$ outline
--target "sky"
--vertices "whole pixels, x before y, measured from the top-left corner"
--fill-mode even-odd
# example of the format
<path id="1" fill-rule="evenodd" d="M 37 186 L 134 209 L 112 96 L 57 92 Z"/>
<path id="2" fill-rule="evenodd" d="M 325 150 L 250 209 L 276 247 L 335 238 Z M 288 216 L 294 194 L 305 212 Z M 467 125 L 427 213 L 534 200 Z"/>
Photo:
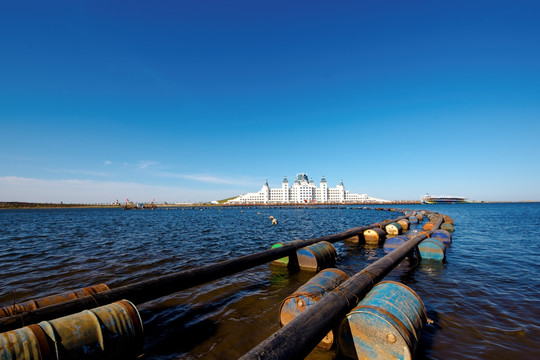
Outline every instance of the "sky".
<path id="1" fill-rule="evenodd" d="M 332 188 L 342 180 L 348 191 L 391 200 L 418 200 L 423 194 L 464 196 L 477 201 L 540 201 L 540 2 L 515 0 L 397 1 L 366 0 L 350 1 L 193 1 L 70 1 L 5 1 L 0 6 L 0 201 L 95 203 L 131 200 L 138 202 L 192 202 L 218 200 L 260 190 L 266 178 L 271 187 L 280 187 L 284 175 L 291 180 L 298 173 L 306 173 L 318 184 L 323 174 Z"/>

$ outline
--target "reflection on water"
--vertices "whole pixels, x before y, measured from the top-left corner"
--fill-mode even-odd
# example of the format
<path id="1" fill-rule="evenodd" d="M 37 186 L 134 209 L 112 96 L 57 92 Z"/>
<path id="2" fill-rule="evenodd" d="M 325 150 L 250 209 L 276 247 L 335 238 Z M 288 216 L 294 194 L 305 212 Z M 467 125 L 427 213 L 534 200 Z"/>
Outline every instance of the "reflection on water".
<path id="1" fill-rule="evenodd" d="M 103 282 L 111 288 L 268 249 L 274 243 L 317 237 L 390 218 L 388 213 L 346 208 L 338 209 L 211 208 L 145 211 L 130 211 L 98 209 L 76 209 L 0 211 L 0 306 Z M 455 205 L 414 206 L 441 212 L 453 217 L 456 229 L 452 245 L 446 251 L 447 263 L 422 262 L 406 259 L 388 275 L 386 279 L 403 282 L 420 295 L 434 324 L 426 324 L 418 349 L 418 359 L 534 359 L 540 350 L 537 339 L 540 334 L 540 291 L 538 242 L 535 234 L 540 223 L 540 204 L 461 204 Z M 138 305 L 145 325 L 145 359 L 236 359 L 279 329 L 278 315 L 281 302 L 316 273 L 303 271 L 291 272 L 285 267 L 267 264 L 206 284 Z M 335 244 L 338 255 L 336 266 L 351 275 L 384 256 L 381 246 L 339 242 Z M 339 358 L 336 350 L 328 352 L 314 350 L 308 358 L 326 360 Z M 279 225 L 272 226 L 268 216 L 276 217 Z"/>

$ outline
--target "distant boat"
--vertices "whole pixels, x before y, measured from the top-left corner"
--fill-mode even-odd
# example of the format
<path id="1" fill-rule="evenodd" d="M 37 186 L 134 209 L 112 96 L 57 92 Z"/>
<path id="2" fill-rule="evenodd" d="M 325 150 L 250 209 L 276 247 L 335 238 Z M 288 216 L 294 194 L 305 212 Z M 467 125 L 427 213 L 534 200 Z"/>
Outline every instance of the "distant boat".
<path id="1" fill-rule="evenodd" d="M 443 195 L 432 196 L 428 194 L 427 193 L 422 199 L 422 203 L 429 204 L 453 203 L 466 203 L 468 202 L 467 198 L 459 196 L 455 196 Z"/>

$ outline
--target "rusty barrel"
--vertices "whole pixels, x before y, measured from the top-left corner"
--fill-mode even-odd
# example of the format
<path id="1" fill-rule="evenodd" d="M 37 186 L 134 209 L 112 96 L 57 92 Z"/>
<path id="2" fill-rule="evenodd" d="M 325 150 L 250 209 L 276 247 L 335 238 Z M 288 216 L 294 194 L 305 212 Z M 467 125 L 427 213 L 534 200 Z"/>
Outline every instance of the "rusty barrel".
<path id="1" fill-rule="evenodd" d="M 446 223 L 441 224 L 440 228 L 444 230 L 446 230 L 450 232 L 454 232 L 454 228 L 453 224 L 449 223 L 444 222 Z"/>
<path id="2" fill-rule="evenodd" d="M 298 264 L 301 269 L 312 270 L 318 271 L 322 269 L 334 266 L 337 258 L 337 253 L 333 245 L 326 241 L 321 241 L 314 244 L 297 250 L 297 254 Z"/>
<path id="3" fill-rule="evenodd" d="M 365 230 L 363 234 L 364 235 L 365 243 L 368 244 L 378 244 L 378 243 L 386 238 L 386 233 L 383 229 L 379 228 L 374 228 L 366 230 Z"/>
<path id="4" fill-rule="evenodd" d="M 444 261 L 445 257 L 446 247 L 440 239 L 434 238 L 429 238 L 422 241 L 418 246 L 422 260 L 427 260 Z"/>
<path id="5" fill-rule="evenodd" d="M 383 281 L 375 286 L 358 305 L 347 316 L 342 322 L 339 329 L 338 342 L 340 352 L 345 356 L 356 359 L 412 359 L 414 355 L 423 327 L 426 322 L 426 312 L 423 302 L 415 292 L 403 284 L 391 281 Z"/>
<path id="6" fill-rule="evenodd" d="M 387 234 L 392 235 L 398 235 L 402 233 L 402 226 L 398 223 L 396 221 L 385 226 L 385 231 L 386 229 Z"/>
<path id="7" fill-rule="evenodd" d="M 446 223 L 453 224 L 454 222 L 452 218 L 446 215 L 442 215 L 443 217 L 444 223 Z"/>
<path id="8" fill-rule="evenodd" d="M 432 230 L 436 222 L 437 221 L 431 220 L 430 221 L 424 224 L 422 229 L 425 231 L 429 231 Z"/>
<path id="9" fill-rule="evenodd" d="M 110 290 L 106 284 L 99 284 L 74 290 L 33 300 L 0 308 L 0 318 L 11 316 L 34 310 L 74 299 L 91 295 L 97 293 Z"/>
<path id="10" fill-rule="evenodd" d="M 435 231 L 431 234 L 431 238 L 436 238 L 440 240 L 446 245 L 448 245 L 452 243 L 452 236 L 448 231 L 443 229 L 440 229 Z"/>
<path id="11" fill-rule="evenodd" d="M 401 219 L 396 222 L 401 225 L 402 229 L 402 231 L 410 229 L 409 228 L 409 224 L 410 224 L 409 220 L 405 219 Z"/>
<path id="12" fill-rule="evenodd" d="M 417 218 L 419 222 L 423 221 L 423 214 L 419 212 L 414 215 L 417 217 Z"/>
<path id="13" fill-rule="evenodd" d="M 49 359 L 135 359 L 142 353 L 143 328 L 140 316 L 135 306 L 127 300 L 122 300 L 117 302 L 56 319 L 42 322 L 0 334 L 0 359 L 20 360 Z"/>
<path id="14" fill-rule="evenodd" d="M 330 268 L 321 271 L 315 276 L 289 296 L 282 302 L 280 310 L 280 325 L 283 326 L 290 322 L 297 316 L 315 303 L 323 298 L 325 294 L 333 290 L 338 286 L 349 278 L 347 274 L 340 270 L 335 268 Z M 326 349 L 330 349 L 334 341 L 334 333 L 332 330 L 321 342 L 318 346 Z"/>
<path id="15" fill-rule="evenodd" d="M 400 236 L 388 237 L 385 241 L 383 247 L 383 249 L 385 253 L 389 253 L 397 248 L 410 239 L 407 236 L 403 235 L 398 235 Z"/>

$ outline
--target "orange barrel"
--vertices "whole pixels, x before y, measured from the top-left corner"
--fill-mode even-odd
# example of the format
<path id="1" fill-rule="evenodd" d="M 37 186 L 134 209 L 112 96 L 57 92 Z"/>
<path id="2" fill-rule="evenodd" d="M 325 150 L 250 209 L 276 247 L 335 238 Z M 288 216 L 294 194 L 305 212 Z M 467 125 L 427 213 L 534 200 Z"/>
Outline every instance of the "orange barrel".
<path id="1" fill-rule="evenodd" d="M 396 222 L 399 223 L 401 226 L 403 231 L 404 230 L 408 230 L 409 228 L 409 221 L 405 219 L 401 219 Z"/>
<path id="2" fill-rule="evenodd" d="M 424 224 L 422 229 L 425 231 L 429 231 L 432 230 L 435 224 L 435 222 L 430 220 L 430 221 Z"/>
<path id="3" fill-rule="evenodd" d="M 404 235 L 399 235 L 401 236 L 388 237 L 385 241 L 383 247 L 383 249 L 385 253 L 389 253 L 397 248 L 410 239 L 408 237 Z"/>
<path id="4" fill-rule="evenodd" d="M 412 359 L 421 336 L 422 330 L 427 320 L 425 307 L 419 296 L 411 289 L 403 284 L 391 281 L 383 281 L 376 285 L 357 306 L 347 316 L 340 324 L 337 340 L 341 354 L 349 358 L 358 359 Z"/>
<path id="5" fill-rule="evenodd" d="M 434 238 L 429 238 L 422 241 L 418 246 L 418 247 L 422 260 L 427 260 L 444 261 L 445 255 L 446 247 L 440 239 Z"/>
<path id="6" fill-rule="evenodd" d="M 386 232 L 380 228 L 373 228 L 371 229 L 365 230 L 363 234 L 366 244 L 378 244 L 378 243 L 386 238 Z"/>
<path id="7" fill-rule="evenodd" d="M 336 268 L 330 268 L 321 271 L 315 276 L 289 296 L 282 302 L 280 310 L 280 325 L 284 326 L 308 308 L 323 298 L 326 294 L 334 289 L 349 278 L 347 274 Z M 333 343 L 334 337 L 333 331 L 329 332 L 318 346 L 326 349 L 330 349 Z"/>
<path id="8" fill-rule="evenodd" d="M 444 223 L 454 224 L 452 223 L 454 223 L 452 218 L 446 215 L 443 215 Z"/>
<path id="9" fill-rule="evenodd" d="M 387 225 L 386 225 L 385 229 L 388 235 L 398 235 L 402 233 L 402 227 L 399 223 L 395 222 Z"/>
<path id="10" fill-rule="evenodd" d="M 321 269 L 333 267 L 337 258 L 337 252 L 331 243 L 325 241 L 321 241 L 314 244 L 297 250 L 298 265 L 302 269 L 319 271 Z"/>
<path id="11" fill-rule="evenodd" d="M 446 223 L 441 224 L 440 228 L 444 230 L 446 230 L 450 232 L 454 232 L 454 228 L 453 224 L 449 223 L 444 222 Z"/>
<path id="12" fill-rule="evenodd" d="M 52 320 L 10 331 L 0 334 L 0 359 L 20 360 L 47 359 L 135 359 L 142 353 L 143 335 L 143 328 L 140 316 L 135 306 L 127 300 L 122 300 L 111 304 Z"/>
<path id="13" fill-rule="evenodd" d="M 86 287 L 80 289 L 73 290 L 63 293 L 49 296 L 34 300 L 29 300 L 29 301 L 0 308 L 0 318 L 11 316 L 45 307 L 74 299 L 91 295 L 97 293 L 110 290 L 106 284 L 100 284 L 92 286 Z"/>
<path id="14" fill-rule="evenodd" d="M 436 238 L 440 240 L 446 245 L 448 245 L 452 243 L 452 235 L 446 230 L 441 229 L 434 231 L 431 235 L 432 238 Z"/>
<path id="15" fill-rule="evenodd" d="M 416 213 L 415 215 L 419 221 L 419 222 L 423 221 L 423 214 L 421 213 Z"/>
<path id="16" fill-rule="evenodd" d="M 418 217 L 413 215 L 408 218 L 408 219 L 411 224 L 417 224 L 419 221 Z"/>

